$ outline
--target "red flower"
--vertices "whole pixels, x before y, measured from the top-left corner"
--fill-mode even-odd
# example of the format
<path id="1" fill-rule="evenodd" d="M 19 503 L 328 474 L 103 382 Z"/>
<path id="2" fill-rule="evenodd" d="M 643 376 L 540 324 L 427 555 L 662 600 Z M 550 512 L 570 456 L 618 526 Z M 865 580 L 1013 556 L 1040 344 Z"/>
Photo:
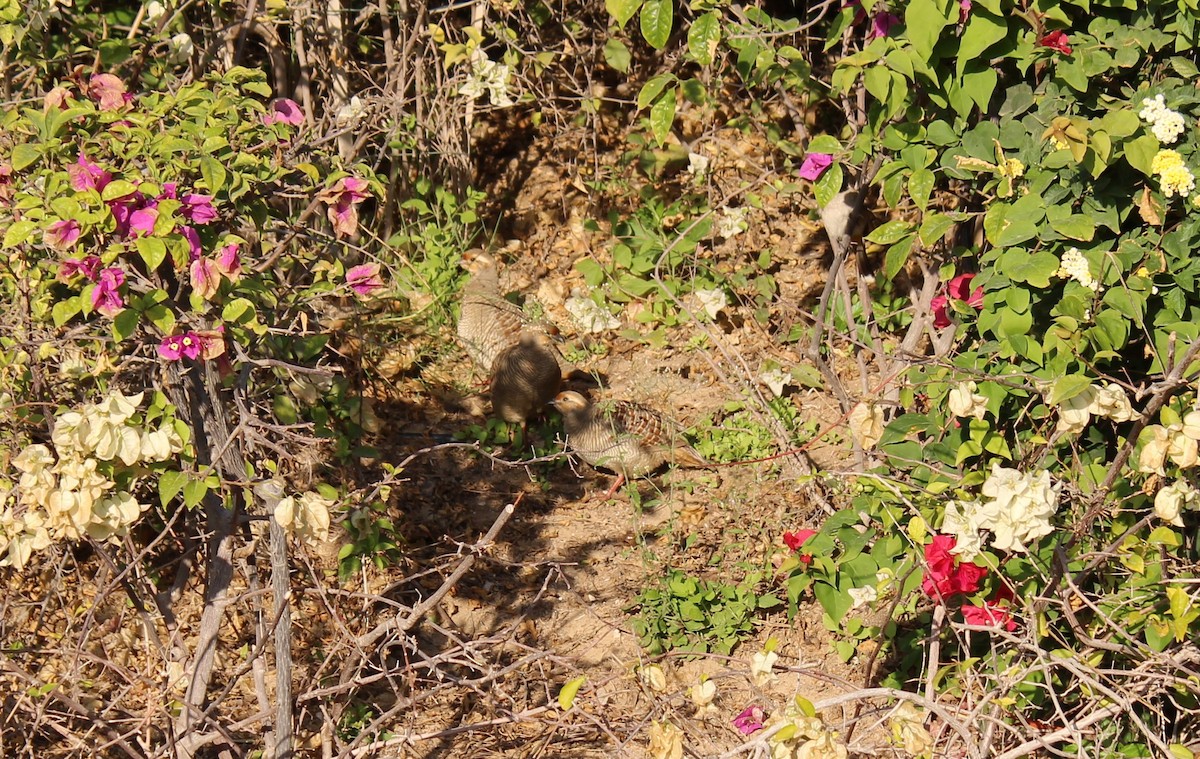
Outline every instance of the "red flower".
<path id="1" fill-rule="evenodd" d="M 982 580 L 987 575 L 987 569 L 970 562 L 955 564 L 957 558 L 950 552 L 956 544 L 956 537 L 943 535 L 935 535 L 930 543 L 925 546 L 926 571 L 922 583 L 922 589 L 928 597 L 943 600 L 960 593 L 972 593 L 978 590 Z"/>
<path id="2" fill-rule="evenodd" d="M 964 302 L 977 310 L 983 309 L 983 287 L 977 287 L 971 290 L 969 286 L 975 275 L 974 273 L 964 273 L 952 278 L 947 286 L 948 297 L 944 295 L 936 296 L 931 302 L 931 306 L 934 316 L 934 327 L 943 328 L 951 325 L 951 321 L 948 308 L 950 298 Z"/>
<path id="3" fill-rule="evenodd" d="M 783 540 L 786 546 L 796 552 L 808 539 L 817 534 L 818 530 L 802 529 L 795 532 L 783 532 Z M 812 554 L 801 554 L 799 560 L 805 565 L 812 563 Z"/>
<path id="4" fill-rule="evenodd" d="M 1012 589 L 1007 583 L 1003 583 L 991 599 L 984 602 L 982 606 L 978 606 L 971 604 L 963 604 L 962 611 L 964 620 L 967 624 L 986 626 L 1001 627 L 1010 632 L 1017 630 L 1018 624 L 1013 617 L 1010 608 L 1014 595 Z"/>
<path id="5" fill-rule="evenodd" d="M 1041 46 L 1050 48 L 1066 55 L 1072 54 L 1072 49 L 1068 43 L 1069 42 L 1067 34 L 1061 30 L 1057 30 L 1047 34 L 1040 39 L 1037 43 Z"/>

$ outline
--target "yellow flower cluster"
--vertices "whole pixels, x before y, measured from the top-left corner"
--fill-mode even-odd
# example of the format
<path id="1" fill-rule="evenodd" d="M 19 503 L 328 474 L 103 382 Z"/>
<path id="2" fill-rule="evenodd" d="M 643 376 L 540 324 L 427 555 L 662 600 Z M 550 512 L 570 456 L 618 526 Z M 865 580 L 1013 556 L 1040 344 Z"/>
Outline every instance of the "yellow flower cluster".
<path id="1" fill-rule="evenodd" d="M 1195 176 L 1183 163 L 1182 157 L 1177 151 L 1166 149 L 1158 152 L 1152 160 L 1151 171 L 1159 177 L 1160 185 L 1164 195 L 1169 198 L 1178 195 L 1186 198 L 1195 187 Z"/>
<path id="2" fill-rule="evenodd" d="M 78 540 L 85 534 L 98 541 L 124 536 L 145 509 L 127 490 L 116 490 L 116 483 L 101 462 L 131 466 L 141 463 L 161 462 L 182 451 L 185 444 L 172 425 L 166 422 L 156 429 L 144 428 L 133 420 L 144 395 L 125 396 L 115 391 L 98 404 L 58 415 L 51 437 L 54 449 L 41 443 L 28 446 L 11 461 L 19 473 L 15 499 L 11 487 L 0 492 L 0 564 L 22 569 L 35 550 L 42 550 L 57 540 Z M 131 490 L 136 479 L 127 485 Z"/>

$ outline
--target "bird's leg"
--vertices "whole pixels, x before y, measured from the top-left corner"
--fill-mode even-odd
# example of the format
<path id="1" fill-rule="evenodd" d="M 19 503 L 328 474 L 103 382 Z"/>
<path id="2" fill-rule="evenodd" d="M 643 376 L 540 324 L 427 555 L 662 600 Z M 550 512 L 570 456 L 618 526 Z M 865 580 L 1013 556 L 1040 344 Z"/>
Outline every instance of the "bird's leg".
<path id="1" fill-rule="evenodd" d="M 626 479 L 624 474 L 620 473 L 617 478 L 607 492 L 605 493 L 604 498 L 606 500 L 610 499 L 620 486 Z"/>

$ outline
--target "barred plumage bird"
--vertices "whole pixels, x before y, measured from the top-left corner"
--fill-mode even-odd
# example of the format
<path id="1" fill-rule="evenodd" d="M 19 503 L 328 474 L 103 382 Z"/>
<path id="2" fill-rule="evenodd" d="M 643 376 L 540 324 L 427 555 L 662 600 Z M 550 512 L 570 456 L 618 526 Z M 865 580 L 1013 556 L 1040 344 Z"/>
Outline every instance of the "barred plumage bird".
<path id="1" fill-rule="evenodd" d="M 507 422 L 525 424 L 526 420 L 543 411 L 560 389 L 562 377 L 555 348 L 549 337 L 543 333 L 524 332 L 517 343 L 501 350 L 492 368 L 491 392 L 494 415 Z"/>
<path id="2" fill-rule="evenodd" d="M 481 249 L 472 249 L 463 254 L 462 265 L 471 276 L 462 289 L 460 317 L 457 326 L 457 334 L 469 356 L 479 369 L 493 374 L 497 359 L 503 351 L 521 341 L 524 332 L 547 334 L 547 326 L 530 321 L 519 307 L 501 295 L 497 263 L 494 257 Z M 554 345 L 547 342 L 546 346 L 551 351 L 560 370 L 560 377 L 569 376 L 576 368 L 565 360 Z"/>
<path id="3" fill-rule="evenodd" d="M 568 446 L 585 461 L 593 466 L 606 468 L 617 473 L 619 477 L 606 494 L 607 499 L 626 479 L 649 473 L 666 463 L 692 467 L 712 466 L 683 437 L 678 429 L 653 410 L 629 401 L 615 401 L 593 404 L 581 394 L 573 391 L 566 391 L 558 394 L 551 403 L 563 414 Z"/>

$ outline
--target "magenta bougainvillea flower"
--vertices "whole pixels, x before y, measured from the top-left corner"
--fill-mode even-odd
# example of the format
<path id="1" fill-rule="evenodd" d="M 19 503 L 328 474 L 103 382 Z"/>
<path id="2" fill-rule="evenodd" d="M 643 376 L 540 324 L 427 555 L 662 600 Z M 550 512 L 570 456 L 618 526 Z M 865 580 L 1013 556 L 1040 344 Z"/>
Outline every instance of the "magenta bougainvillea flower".
<path id="1" fill-rule="evenodd" d="M 744 735 L 749 735 L 762 729 L 765 716 L 763 708 L 756 705 L 751 705 L 744 710 L 731 721 L 736 729 Z"/>
<path id="2" fill-rule="evenodd" d="M 218 271 L 232 281 L 236 281 L 240 278 L 241 272 L 239 245 L 235 243 L 231 243 L 224 246 L 220 249 L 215 262 Z"/>
<path id="3" fill-rule="evenodd" d="M 339 179 L 331 186 L 321 191 L 317 197 L 329 205 L 328 216 L 334 227 L 336 236 L 351 236 L 356 232 L 358 223 L 356 206 L 370 196 L 367 180 L 351 176 L 347 176 Z"/>
<path id="4" fill-rule="evenodd" d="M 298 125 L 304 123 L 305 117 L 298 103 L 290 98 L 279 98 L 271 102 L 268 111 L 263 117 L 263 123 L 269 125 L 275 123 L 284 123 L 292 125 Z"/>
<path id="5" fill-rule="evenodd" d="M 137 236 L 145 236 L 153 234 L 158 217 L 157 202 L 153 201 L 146 205 L 131 212 L 128 221 L 128 233 Z"/>
<path id="6" fill-rule="evenodd" d="M 783 541 L 793 552 L 798 551 L 803 544 L 810 538 L 818 533 L 818 531 L 809 529 L 801 529 L 794 532 L 783 532 Z M 812 554 L 801 554 L 798 559 L 806 565 L 812 562 Z"/>
<path id="7" fill-rule="evenodd" d="M 970 562 L 956 563 L 957 559 L 950 551 L 956 546 L 956 537 L 946 535 L 935 535 L 930 543 L 925 546 L 926 571 L 922 583 L 922 589 L 926 595 L 936 599 L 945 599 L 960 593 L 973 593 L 980 588 L 981 582 L 987 573 L 987 569 Z"/>
<path id="8" fill-rule="evenodd" d="M 126 86 L 122 80 L 111 74 L 98 74 L 91 77 L 88 86 L 88 96 L 99 104 L 100 109 L 104 111 L 115 110 L 125 105 L 133 97 L 126 92 Z"/>
<path id="9" fill-rule="evenodd" d="M 972 6 L 971 0 L 960 0 L 960 23 L 966 23 L 969 17 Z"/>
<path id="10" fill-rule="evenodd" d="M 218 215 L 216 210 L 212 203 L 212 196 L 191 193 L 183 197 L 183 205 L 179 211 L 182 216 L 194 224 L 201 225 L 207 224 L 217 219 Z"/>
<path id="11" fill-rule="evenodd" d="M 366 297 L 376 290 L 383 288 L 384 284 L 379 275 L 380 267 L 376 262 L 352 267 L 346 274 L 347 285 L 360 297 Z"/>
<path id="12" fill-rule="evenodd" d="M 43 242 L 50 247 L 59 250 L 64 250 L 73 246 L 78 240 L 81 234 L 81 229 L 78 221 L 72 219 L 53 222 L 43 232 Z"/>
<path id="13" fill-rule="evenodd" d="M 191 263 L 190 270 L 192 288 L 194 293 L 206 301 L 216 294 L 221 282 L 221 275 L 214 261 L 201 256 Z"/>
<path id="14" fill-rule="evenodd" d="M 950 298 L 961 301 L 977 310 L 981 310 L 983 306 L 983 287 L 977 287 L 971 290 L 970 283 L 976 275 L 972 273 L 964 273 L 952 278 L 947 287 L 948 295 L 938 295 L 931 302 L 931 306 L 934 316 L 934 326 L 940 328 L 949 326 L 952 322 L 948 308 Z"/>
<path id="15" fill-rule="evenodd" d="M 1062 30 L 1056 30 L 1045 35 L 1037 42 L 1040 46 L 1049 48 L 1069 56 L 1073 52 L 1069 42 L 1068 35 Z"/>
<path id="16" fill-rule="evenodd" d="M 198 232 L 193 227 L 187 226 L 182 226 L 176 229 L 187 241 L 189 245 L 189 250 L 190 260 L 194 261 L 200 257 L 202 253 L 202 248 Z"/>
<path id="17" fill-rule="evenodd" d="M 893 27 L 900 23 L 899 17 L 892 13 L 888 12 L 882 12 L 877 14 L 873 17 L 872 30 L 870 35 L 871 39 L 889 36 Z"/>
<path id="18" fill-rule="evenodd" d="M 63 281 L 67 281 L 75 276 L 81 275 L 90 281 L 95 282 L 98 276 L 101 260 L 97 255 L 89 255 L 81 259 L 67 259 L 60 263 L 58 271 L 58 278 Z"/>
<path id="19" fill-rule="evenodd" d="M 176 361 L 182 358 L 195 359 L 200 356 L 204 348 L 204 338 L 197 333 L 189 331 L 181 334 L 163 338 L 158 347 L 158 352 L 161 357 L 171 361 Z"/>
<path id="20" fill-rule="evenodd" d="M 114 316 L 122 311 L 124 307 L 124 301 L 119 291 L 120 286 L 125 283 L 125 275 L 121 269 L 114 267 L 109 267 L 99 272 L 95 286 L 92 290 L 90 300 L 93 309 L 107 316 Z"/>
<path id="21" fill-rule="evenodd" d="M 833 162 L 833 157 L 831 154 L 819 153 L 808 153 L 805 157 L 799 172 L 800 176 L 811 181 L 817 180 L 829 167 Z"/>
<path id="22" fill-rule="evenodd" d="M 112 178 L 111 174 L 103 169 L 98 165 L 88 161 L 84 155 L 80 154 L 76 163 L 68 166 L 67 170 L 72 188 L 79 192 L 91 189 L 102 191 Z"/>
<path id="23" fill-rule="evenodd" d="M 46 112 L 57 109 L 64 110 L 68 107 L 68 100 L 70 96 L 70 90 L 63 86 L 56 86 L 46 93 L 43 99 L 43 110 Z"/>

